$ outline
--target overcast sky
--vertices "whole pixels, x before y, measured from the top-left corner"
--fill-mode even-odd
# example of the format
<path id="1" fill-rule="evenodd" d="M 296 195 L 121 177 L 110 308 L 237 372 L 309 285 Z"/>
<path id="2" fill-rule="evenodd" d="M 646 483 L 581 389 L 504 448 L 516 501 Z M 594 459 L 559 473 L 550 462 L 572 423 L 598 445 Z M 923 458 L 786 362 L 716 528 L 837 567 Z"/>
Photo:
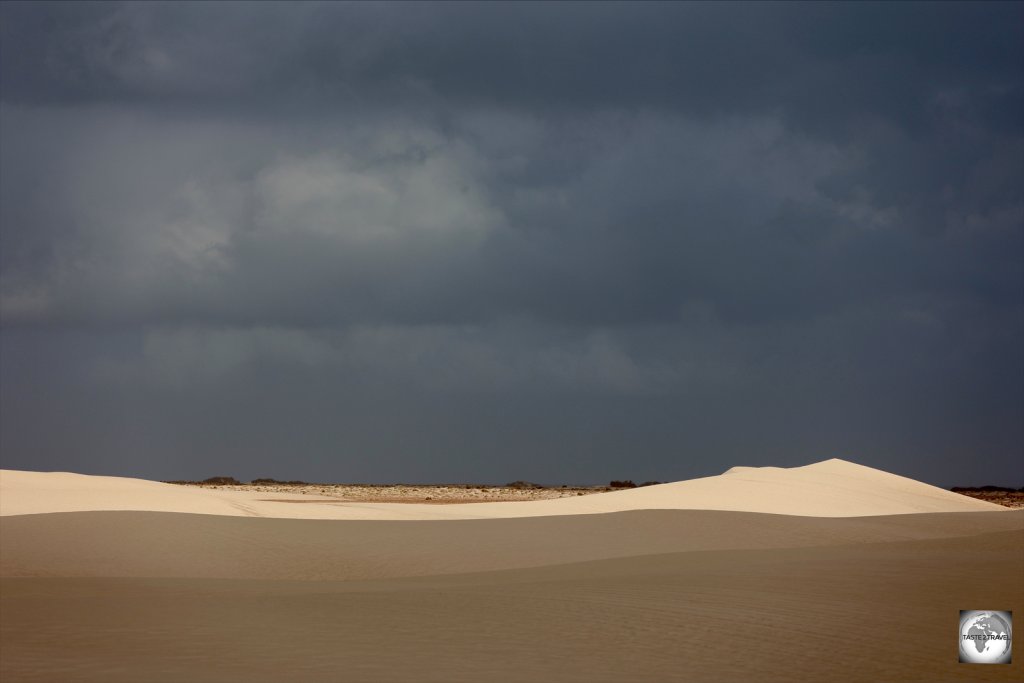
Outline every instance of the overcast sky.
<path id="1" fill-rule="evenodd" d="M 0 4 L 0 461 L 5 468 L 72 471 L 163 479 L 221 475 L 335 481 L 591 483 L 617 478 L 673 480 L 720 473 L 733 465 L 795 466 L 836 456 L 938 484 L 1024 484 L 1024 3 L 914 4 L 135 4 Z"/>

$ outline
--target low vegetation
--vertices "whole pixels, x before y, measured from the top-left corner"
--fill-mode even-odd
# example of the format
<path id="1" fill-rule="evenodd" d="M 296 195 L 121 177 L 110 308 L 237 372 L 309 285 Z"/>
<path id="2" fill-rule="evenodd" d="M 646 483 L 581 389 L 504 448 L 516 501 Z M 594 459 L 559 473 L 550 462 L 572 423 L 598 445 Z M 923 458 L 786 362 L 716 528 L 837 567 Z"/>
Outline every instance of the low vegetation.
<path id="1" fill-rule="evenodd" d="M 987 486 L 973 487 L 953 487 L 951 490 L 958 493 L 981 492 L 1010 492 L 1014 493 L 1019 492 L 1024 492 L 1024 487 L 1017 489 L 991 485 L 985 485 Z"/>
<path id="2" fill-rule="evenodd" d="M 308 494 L 338 497 L 348 501 L 379 502 L 410 502 L 429 500 L 476 502 L 507 500 L 536 500 L 576 496 L 655 485 L 663 482 L 647 481 L 638 484 L 632 480 L 614 480 L 606 485 L 572 486 L 565 484 L 551 486 L 524 480 L 516 480 L 503 485 L 473 484 L 371 484 L 313 483 L 300 480 L 282 480 L 264 477 L 245 482 L 231 476 L 217 476 L 201 480 L 169 480 L 164 483 L 205 487 L 221 487 L 237 490 L 256 490 L 262 492 L 279 492 L 291 495 Z"/>
<path id="3" fill-rule="evenodd" d="M 272 478 L 256 478 L 247 483 L 230 476 L 217 476 L 201 480 L 164 480 L 163 483 L 183 485 L 284 486 L 337 486 L 386 487 L 457 487 L 469 490 L 473 489 L 486 490 L 490 488 L 500 489 L 533 490 L 564 489 L 608 490 L 618 488 L 634 488 L 655 485 L 663 483 L 659 481 L 648 481 L 638 484 L 631 480 L 614 480 L 605 486 L 571 486 L 564 484 L 557 486 L 549 486 L 519 479 L 500 486 L 493 486 L 482 484 L 336 484 L 315 483 L 298 480 L 279 480 Z"/>
<path id="4" fill-rule="evenodd" d="M 207 479 L 199 481 L 189 480 L 168 480 L 162 482 L 165 483 L 183 485 L 241 485 L 244 483 L 232 477 L 224 476 L 218 476 L 216 477 L 211 477 Z"/>
<path id="5" fill-rule="evenodd" d="M 975 487 L 954 487 L 950 490 L 956 493 L 977 499 L 1011 508 L 1024 508 L 1024 488 L 1014 489 L 1014 488 L 990 485 Z"/>

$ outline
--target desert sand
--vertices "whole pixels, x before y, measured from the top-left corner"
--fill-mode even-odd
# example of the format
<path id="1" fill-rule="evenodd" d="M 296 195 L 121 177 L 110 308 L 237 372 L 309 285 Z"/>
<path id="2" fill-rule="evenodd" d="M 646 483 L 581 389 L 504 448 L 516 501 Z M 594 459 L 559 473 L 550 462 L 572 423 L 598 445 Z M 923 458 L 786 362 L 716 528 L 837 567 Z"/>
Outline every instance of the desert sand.
<path id="1" fill-rule="evenodd" d="M 183 486 L 126 478 L 0 470 L 0 516 L 62 512 L 109 510 L 159 511 L 238 516 L 349 520 L 370 519 L 388 520 L 475 519 L 607 513 L 643 509 L 690 509 L 758 512 L 789 515 L 836 517 L 1004 509 L 1000 506 L 977 500 L 906 478 L 838 459 L 833 459 L 797 468 L 734 467 L 722 475 L 581 497 L 519 502 L 467 504 L 455 506 L 348 502 L 315 495 L 297 496 L 290 500 L 278 495 Z"/>
<path id="2" fill-rule="evenodd" d="M 1009 666 L 958 664 L 956 633 L 960 609 L 1024 610 L 1024 511 L 1012 511 L 852 463 L 828 461 L 796 469 L 737 468 L 717 477 L 561 500 L 453 505 L 283 503 L 204 489 L 69 474 L 2 472 L 0 497 L 0 681 L 743 681 L 1020 681 L 1024 673 L 1021 655 Z"/>

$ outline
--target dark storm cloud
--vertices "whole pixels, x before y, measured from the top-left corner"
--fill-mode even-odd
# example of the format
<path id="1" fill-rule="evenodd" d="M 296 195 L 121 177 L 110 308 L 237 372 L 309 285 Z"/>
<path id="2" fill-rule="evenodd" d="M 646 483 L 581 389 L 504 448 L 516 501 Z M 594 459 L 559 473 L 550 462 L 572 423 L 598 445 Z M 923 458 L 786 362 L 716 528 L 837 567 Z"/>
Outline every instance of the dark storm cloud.
<path id="1" fill-rule="evenodd" d="M 713 472 L 738 463 L 792 464 L 837 454 L 917 476 L 964 480 L 969 458 L 988 457 L 1001 478 L 1021 478 L 1024 298 L 1024 7 L 1018 4 L 424 4 L 4 3 L 0 25 L 0 187 L 3 439 L 4 465 L 187 476 L 210 461 L 239 474 L 318 478 L 566 478 L 630 474 L 659 479 Z"/>
<path id="2" fill-rule="evenodd" d="M 576 4 L 364 4 L 255 4 L 242 10 L 215 3 L 177 3 L 154 6 L 49 3 L 43 8 L 12 4 L 5 12 L 4 57 L 12 73 L 6 73 L 5 100 L 45 102 L 119 99 L 169 102 L 196 97 L 277 104 L 283 95 L 311 97 L 321 106 L 335 97 L 346 103 L 366 102 L 366 95 L 430 93 L 447 103 L 578 108 L 635 104 L 670 107 L 687 112 L 771 111 L 782 108 L 804 121 L 820 116 L 819 126 L 864 113 L 913 118 L 935 87 L 1008 88 L 987 96 L 1018 107 L 1000 115 L 1007 122 L 1018 121 L 1022 94 L 1017 90 L 1021 44 L 1014 30 L 1024 19 L 1024 10 L 1010 3 L 951 3 L 881 7 L 863 2 L 839 6 L 602 3 L 584 8 Z"/>

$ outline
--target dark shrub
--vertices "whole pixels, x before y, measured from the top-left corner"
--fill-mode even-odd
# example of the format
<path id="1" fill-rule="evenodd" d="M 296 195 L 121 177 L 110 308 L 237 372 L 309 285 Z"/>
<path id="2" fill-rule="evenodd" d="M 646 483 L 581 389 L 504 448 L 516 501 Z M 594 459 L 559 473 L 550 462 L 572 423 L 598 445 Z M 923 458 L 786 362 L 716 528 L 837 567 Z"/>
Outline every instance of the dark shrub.
<path id="1" fill-rule="evenodd" d="M 204 480 L 200 483 L 206 484 L 221 485 L 238 485 L 242 483 L 234 478 L 225 476 L 221 476 L 217 477 L 212 477 Z"/>
<path id="2" fill-rule="evenodd" d="M 518 480 L 517 481 L 506 484 L 506 488 L 521 489 L 541 489 L 546 488 L 542 485 L 526 481 Z"/>
<path id="3" fill-rule="evenodd" d="M 610 487 L 615 488 L 636 488 L 637 485 L 631 480 L 625 480 L 621 481 L 617 480 L 612 480 L 609 485 Z"/>

